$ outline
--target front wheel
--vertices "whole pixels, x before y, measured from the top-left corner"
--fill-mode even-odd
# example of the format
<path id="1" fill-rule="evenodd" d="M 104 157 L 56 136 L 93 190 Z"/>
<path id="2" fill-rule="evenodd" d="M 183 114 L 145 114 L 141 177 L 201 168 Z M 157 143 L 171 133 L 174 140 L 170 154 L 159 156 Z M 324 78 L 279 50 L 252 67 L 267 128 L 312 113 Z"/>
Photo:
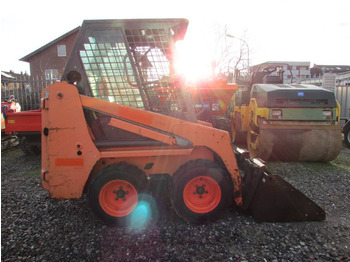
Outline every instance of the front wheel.
<path id="1" fill-rule="evenodd" d="M 131 220 L 130 218 L 136 207 L 139 201 L 140 193 L 144 190 L 146 183 L 146 177 L 143 171 L 132 165 L 120 164 L 113 164 L 101 170 L 91 182 L 88 195 L 89 204 L 94 214 L 104 222 L 109 225 L 124 225 Z"/>
<path id="2" fill-rule="evenodd" d="M 191 161 L 180 167 L 178 171 L 173 176 L 171 196 L 172 204 L 178 215 L 187 221 L 193 223 L 203 223 L 217 219 L 232 203 L 233 199 L 233 184 L 226 171 L 211 161 L 205 160 L 194 160 L 196 161 Z"/>

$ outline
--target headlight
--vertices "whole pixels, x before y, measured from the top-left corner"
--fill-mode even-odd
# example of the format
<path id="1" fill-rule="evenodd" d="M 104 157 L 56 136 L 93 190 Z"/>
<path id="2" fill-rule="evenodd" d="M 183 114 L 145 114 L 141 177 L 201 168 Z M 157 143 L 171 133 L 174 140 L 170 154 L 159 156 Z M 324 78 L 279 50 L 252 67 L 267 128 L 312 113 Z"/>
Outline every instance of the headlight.
<path id="1" fill-rule="evenodd" d="M 272 110 L 272 119 L 282 119 L 282 110 Z"/>
<path id="2" fill-rule="evenodd" d="M 332 112 L 333 111 L 327 110 L 323 110 L 323 119 L 325 120 L 329 120 L 333 119 Z"/>

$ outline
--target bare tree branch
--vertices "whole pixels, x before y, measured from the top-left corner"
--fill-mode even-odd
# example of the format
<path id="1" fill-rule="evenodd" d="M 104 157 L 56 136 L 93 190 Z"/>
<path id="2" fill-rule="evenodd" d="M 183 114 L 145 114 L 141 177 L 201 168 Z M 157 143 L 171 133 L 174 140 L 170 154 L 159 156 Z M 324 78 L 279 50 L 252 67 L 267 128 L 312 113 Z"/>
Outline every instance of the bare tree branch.
<path id="1" fill-rule="evenodd" d="M 239 67 L 244 68 L 249 68 L 249 48 L 248 44 L 245 39 L 245 34 L 241 37 L 235 37 L 229 34 L 229 30 L 227 26 L 228 25 L 222 26 L 217 25 L 214 29 L 216 33 L 216 49 L 217 57 L 213 66 L 213 70 L 215 77 L 219 78 L 228 77 L 232 73 Z"/>

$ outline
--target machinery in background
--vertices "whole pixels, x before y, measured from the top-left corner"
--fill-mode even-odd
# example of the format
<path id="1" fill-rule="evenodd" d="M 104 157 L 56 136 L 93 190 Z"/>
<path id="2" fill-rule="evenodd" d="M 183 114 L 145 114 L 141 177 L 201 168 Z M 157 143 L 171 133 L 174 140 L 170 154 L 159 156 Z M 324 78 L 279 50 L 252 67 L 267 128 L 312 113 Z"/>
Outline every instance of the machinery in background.
<path id="1" fill-rule="evenodd" d="M 5 133 L 8 135 L 15 136 L 19 139 L 19 143 L 20 147 L 24 154 L 29 155 L 40 154 L 41 150 L 41 109 L 37 110 L 17 112 L 11 112 L 7 114 L 6 121 Z"/>
<path id="2" fill-rule="evenodd" d="M 11 95 L 8 99 L 4 99 L 4 100 L 1 104 L 1 150 L 4 151 L 13 147 L 17 145 L 18 143 L 18 139 L 15 135 L 6 133 L 5 129 L 7 125 L 6 122 L 7 117 L 8 119 L 8 114 L 21 111 L 21 107 L 13 95 Z"/>
<path id="3" fill-rule="evenodd" d="M 231 84 L 221 80 L 211 80 L 207 81 L 196 82 L 195 84 L 188 87 L 188 92 L 191 94 L 196 114 L 198 120 L 204 121 L 212 124 L 213 127 L 224 130 L 228 131 L 230 126 L 228 120 L 225 116 L 226 111 L 234 92 L 238 90 L 238 86 L 235 84 Z"/>
<path id="4" fill-rule="evenodd" d="M 231 129 L 233 142 L 245 144 L 252 157 L 256 157 L 266 160 L 301 161 L 330 161 L 335 159 L 341 151 L 342 145 L 342 137 L 340 123 L 340 107 L 333 92 L 311 85 L 289 84 L 283 84 L 283 64 L 261 65 L 252 75 L 250 81 L 246 81 L 233 96 L 227 114 L 231 120 Z"/>

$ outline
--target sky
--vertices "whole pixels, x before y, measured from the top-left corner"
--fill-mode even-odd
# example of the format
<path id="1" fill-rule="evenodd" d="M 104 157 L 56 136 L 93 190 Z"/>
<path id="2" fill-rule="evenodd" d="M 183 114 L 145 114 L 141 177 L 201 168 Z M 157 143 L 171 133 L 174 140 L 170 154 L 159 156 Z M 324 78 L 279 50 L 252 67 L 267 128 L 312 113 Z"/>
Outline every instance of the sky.
<path id="1" fill-rule="evenodd" d="M 150 0 L 114 1 L 102 0 L 97 1 L 63 0 L 54 2 L 41 0 L 35 0 L 29 1 L 20 0 L 16 1 L 4 1 L 1 5 L 1 52 L 0 67 L 1 71 L 29 72 L 29 64 L 18 60 L 80 25 L 87 19 L 116 19 L 139 18 L 186 18 L 190 21 L 185 41 L 191 53 L 196 45 L 197 55 L 191 59 L 198 59 L 199 54 L 203 59 L 212 60 L 215 37 L 215 28 L 226 26 L 228 34 L 244 39 L 249 46 L 251 65 L 269 61 L 306 61 L 315 64 L 350 65 L 350 0 L 335 0 L 331 1 L 319 0 L 295 0 L 291 1 L 277 0 L 243 0 L 239 1 L 233 0 L 198 1 L 194 0 Z M 241 41 L 237 39 L 229 39 L 233 41 Z"/>

